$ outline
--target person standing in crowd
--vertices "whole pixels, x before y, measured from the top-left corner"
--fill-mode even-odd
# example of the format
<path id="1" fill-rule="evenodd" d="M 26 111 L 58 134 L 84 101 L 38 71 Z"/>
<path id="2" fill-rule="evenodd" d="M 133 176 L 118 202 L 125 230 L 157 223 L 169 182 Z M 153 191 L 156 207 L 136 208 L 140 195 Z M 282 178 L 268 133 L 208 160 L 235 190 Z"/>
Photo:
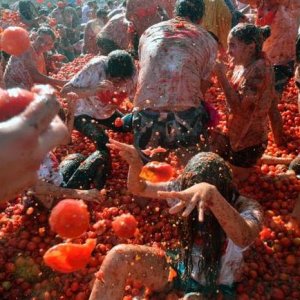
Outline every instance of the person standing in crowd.
<path id="1" fill-rule="evenodd" d="M 106 24 L 108 19 L 107 16 L 107 11 L 104 9 L 99 9 L 96 15 L 96 19 L 89 21 L 85 26 L 84 33 L 84 37 L 83 52 L 86 53 L 98 54 L 99 50 L 97 46 L 97 36 L 98 34 L 105 25 Z"/>
<path id="2" fill-rule="evenodd" d="M 200 0 L 185 0 L 176 2 L 175 18 L 154 25 L 147 29 L 140 39 L 139 48 L 139 73 L 136 93 L 134 99 L 133 125 L 135 145 L 138 149 L 161 146 L 170 149 L 179 149 L 187 153 L 180 155 L 183 160 L 188 159 L 188 152 L 199 151 L 201 135 L 205 136 L 210 117 L 204 102 L 204 94 L 208 86 L 217 55 L 217 42 L 206 30 L 199 25 L 205 12 L 204 1 Z"/>
<path id="3" fill-rule="evenodd" d="M 230 81 L 227 79 L 225 67 L 221 62 L 217 63 L 215 71 L 218 79 L 225 94 L 229 112 L 228 117 L 228 135 L 221 135 L 215 140 L 217 153 L 225 159 L 229 161 L 232 166 L 235 177 L 239 180 L 243 180 L 247 178 L 251 169 L 262 156 L 267 146 L 268 132 L 268 115 L 273 114 L 271 110 L 278 110 L 275 94 L 275 90 L 272 66 L 262 53 L 263 43 L 270 35 L 270 27 L 260 28 L 252 24 L 243 23 L 236 26 L 231 30 L 228 39 L 228 52 L 234 65 L 233 75 Z M 273 124 L 270 117 L 273 132 L 281 132 L 281 128 L 278 129 L 278 123 Z"/>
<path id="4" fill-rule="evenodd" d="M 4 83 L 6 88 L 20 87 L 25 89 L 29 89 L 36 83 L 50 84 L 54 86 L 63 86 L 66 82 L 61 80 L 50 78 L 52 77 L 47 76 L 45 62 L 44 57 L 44 53 L 51 50 L 54 46 L 55 38 L 55 34 L 50 28 L 46 27 L 40 27 L 31 43 L 31 47 L 26 52 L 19 56 L 11 56 L 5 69 L 4 76 Z"/>
<path id="5" fill-rule="evenodd" d="M 91 16 L 93 13 L 93 11 L 96 11 L 97 7 L 97 2 L 95 1 L 88 1 L 87 3 L 83 5 L 82 10 L 82 15 L 81 20 L 82 18 L 82 23 L 85 24 L 89 21 L 91 20 Z"/>

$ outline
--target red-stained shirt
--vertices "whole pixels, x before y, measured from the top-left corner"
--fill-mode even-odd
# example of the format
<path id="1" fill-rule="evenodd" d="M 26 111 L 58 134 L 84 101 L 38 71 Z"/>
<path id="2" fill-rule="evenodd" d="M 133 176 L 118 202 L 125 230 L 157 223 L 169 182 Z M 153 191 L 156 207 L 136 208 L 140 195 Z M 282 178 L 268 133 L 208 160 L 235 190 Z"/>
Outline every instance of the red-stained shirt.
<path id="1" fill-rule="evenodd" d="M 182 111 L 194 107 L 198 107 L 203 97 L 201 90 L 201 81 L 209 79 L 214 65 L 217 53 L 217 43 L 205 29 L 198 25 L 175 18 L 152 26 L 145 31 L 140 40 L 139 49 L 140 67 L 139 72 L 137 89 L 134 101 L 134 106 L 140 110 L 148 108 L 160 111 Z"/>
<path id="2" fill-rule="evenodd" d="M 110 39 L 122 49 L 126 50 L 129 48 L 131 40 L 131 34 L 129 31 L 130 22 L 125 18 L 125 13 L 121 13 L 112 17 L 101 30 L 98 35 L 98 37 Z"/>
<path id="3" fill-rule="evenodd" d="M 277 98 L 274 89 L 274 76 L 271 64 L 265 59 L 263 58 L 256 61 L 247 67 L 237 66 L 235 67 L 232 78 L 232 83 L 239 95 L 240 99 L 239 104 L 233 107 L 229 105 L 228 132 L 231 146 L 234 151 L 238 151 L 249 147 L 261 144 L 267 141 L 268 125 L 268 115 L 272 102 Z"/>
<path id="4" fill-rule="evenodd" d="M 36 69 L 42 74 L 46 75 L 46 67 L 44 58 L 43 54 L 38 55 L 32 46 L 26 52 L 19 56 L 11 56 L 6 67 L 4 74 L 4 83 L 6 88 L 21 87 L 19 88 L 29 89 L 33 86 L 34 82 L 28 69 L 25 62 L 29 60 Z"/>
<path id="5" fill-rule="evenodd" d="M 258 11 L 260 11 L 258 23 L 265 18 L 270 24 L 265 25 L 270 25 L 271 29 L 271 36 L 265 41 L 263 46 L 263 50 L 266 54 L 268 58 L 273 64 L 278 65 L 283 65 L 295 59 L 295 43 L 299 26 L 300 10 L 300 0 L 282 0 L 276 11 L 272 13 L 266 11 L 263 13 L 259 6 Z"/>

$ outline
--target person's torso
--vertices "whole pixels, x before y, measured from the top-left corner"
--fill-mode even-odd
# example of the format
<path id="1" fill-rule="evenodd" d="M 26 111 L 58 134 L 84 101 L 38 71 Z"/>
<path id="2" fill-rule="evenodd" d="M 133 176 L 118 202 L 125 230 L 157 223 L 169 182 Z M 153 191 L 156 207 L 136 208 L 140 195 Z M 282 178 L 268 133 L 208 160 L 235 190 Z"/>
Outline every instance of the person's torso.
<path id="1" fill-rule="evenodd" d="M 25 89 L 29 89 L 33 86 L 34 82 L 30 73 L 26 66 L 25 61 L 30 58 L 38 70 L 38 71 L 42 71 L 45 67 L 45 62 L 41 60 L 31 46 L 30 49 L 23 54 L 19 56 L 11 56 L 6 67 L 4 74 L 4 81 L 6 88 L 20 87 Z"/>
<path id="2" fill-rule="evenodd" d="M 260 144 L 267 140 L 268 124 L 268 113 L 275 95 L 274 88 L 274 81 L 273 72 L 271 66 L 267 63 L 265 59 L 260 59 L 247 68 L 244 68 L 239 66 L 235 68 L 232 80 L 233 85 L 240 96 L 241 101 L 248 101 L 247 97 L 254 97 L 255 101 L 247 110 L 240 110 L 236 113 L 229 112 L 228 124 L 230 143 L 233 150 L 238 151 L 248 147 Z M 263 75 L 262 81 L 259 90 L 254 87 L 252 91 L 251 86 L 246 84 L 249 77 L 253 77 L 254 71 L 263 69 L 266 70 Z"/>
<path id="3" fill-rule="evenodd" d="M 160 111 L 165 110 L 174 110 L 181 111 L 193 107 L 197 107 L 203 98 L 201 91 L 201 81 L 208 78 L 216 57 L 217 48 L 217 44 L 207 31 L 200 27 L 191 23 L 182 21 L 179 19 L 174 19 L 157 24 L 149 28 L 141 38 L 139 51 L 140 61 L 140 65 L 137 90 L 134 101 L 134 105 L 140 109 L 148 108 Z"/>
<path id="4" fill-rule="evenodd" d="M 130 22 L 125 18 L 125 14 L 121 12 L 121 14 L 116 15 L 110 19 L 107 23 L 101 30 L 99 33 L 99 37 L 106 38 L 112 41 L 120 47 L 120 48 L 125 50 L 128 49 L 130 42 L 130 35 L 128 31 L 129 26 Z"/>

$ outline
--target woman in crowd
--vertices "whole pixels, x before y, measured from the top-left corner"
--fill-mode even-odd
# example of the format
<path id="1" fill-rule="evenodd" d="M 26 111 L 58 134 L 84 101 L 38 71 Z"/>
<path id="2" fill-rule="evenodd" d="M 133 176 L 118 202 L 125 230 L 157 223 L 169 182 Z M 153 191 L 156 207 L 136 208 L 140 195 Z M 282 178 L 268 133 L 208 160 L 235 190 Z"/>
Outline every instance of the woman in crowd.
<path id="1" fill-rule="evenodd" d="M 126 281 L 128 277 L 141 282 L 152 290 L 167 293 L 174 289 L 185 294 L 184 299 L 216 299 L 218 294 L 223 294 L 226 299 L 234 299 L 234 282 L 242 261 L 242 251 L 252 243 L 259 233 L 262 222 L 262 212 L 260 206 L 254 201 L 239 195 L 233 187 L 231 172 L 224 160 L 214 153 L 202 152 L 194 156 L 188 163 L 180 177 L 174 181 L 155 184 L 142 180 L 139 176 L 143 164 L 137 151 L 133 146 L 110 140 L 110 148 L 119 150 L 121 156 L 129 163 L 128 188 L 133 194 L 150 198 L 167 199 L 170 206 L 170 213 L 178 213 L 185 210 L 179 218 L 180 248 L 165 252 L 156 248 L 137 245 L 119 245 L 113 248 L 105 258 L 91 293 L 90 300 L 122 299 Z M 177 275 L 173 281 L 168 282 L 170 266 L 176 269 Z"/>
<path id="2" fill-rule="evenodd" d="M 215 132 L 212 137 L 213 143 L 212 149 L 232 164 L 234 174 L 241 180 L 246 179 L 251 169 L 262 156 L 267 146 L 268 122 L 269 115 L 273 132 L 275 138 L 279 139 L 282 130 L 280 122 L 275 122 L 273 116 L 278 112 L 272 67 L 264 57 L 262 52 L 263 42 L 270 35 L 270 31 L 269 27 L 260 28 L 250 24 L 239 24 L 231 30 L 228 40 L 228 52 L 234 65 L 233 75 L 230 80 L 227 78 L 225 66 L 220 61 L 217 65 L 215 71 L 219 82 L 225 94 L 229 113 L 228 116 L 228 134 L 226 135 Z"/>

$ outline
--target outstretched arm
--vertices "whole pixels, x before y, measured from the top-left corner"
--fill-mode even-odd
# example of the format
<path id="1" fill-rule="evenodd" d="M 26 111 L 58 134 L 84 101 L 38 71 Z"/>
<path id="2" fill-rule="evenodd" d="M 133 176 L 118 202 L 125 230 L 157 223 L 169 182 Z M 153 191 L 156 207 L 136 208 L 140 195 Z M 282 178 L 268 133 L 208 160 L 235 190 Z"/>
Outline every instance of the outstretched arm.
<path id="1" fill-rule="evenodd" d="M 107 146 L 112 149 L 119 150 L 120 155 L 129 165 L 129 169 L 127 182 L 128 190 L 133 194 L 145 197 L 152 198 L 156 198 L 158 190 L 164 190 L 167 183 L 152 183 L 141 178 L 140 177 L 141 170 L 143 166 L 143 163 L 137 151 L 134 146 L 119 142 L 110 138 L 108 145 Z"/>

